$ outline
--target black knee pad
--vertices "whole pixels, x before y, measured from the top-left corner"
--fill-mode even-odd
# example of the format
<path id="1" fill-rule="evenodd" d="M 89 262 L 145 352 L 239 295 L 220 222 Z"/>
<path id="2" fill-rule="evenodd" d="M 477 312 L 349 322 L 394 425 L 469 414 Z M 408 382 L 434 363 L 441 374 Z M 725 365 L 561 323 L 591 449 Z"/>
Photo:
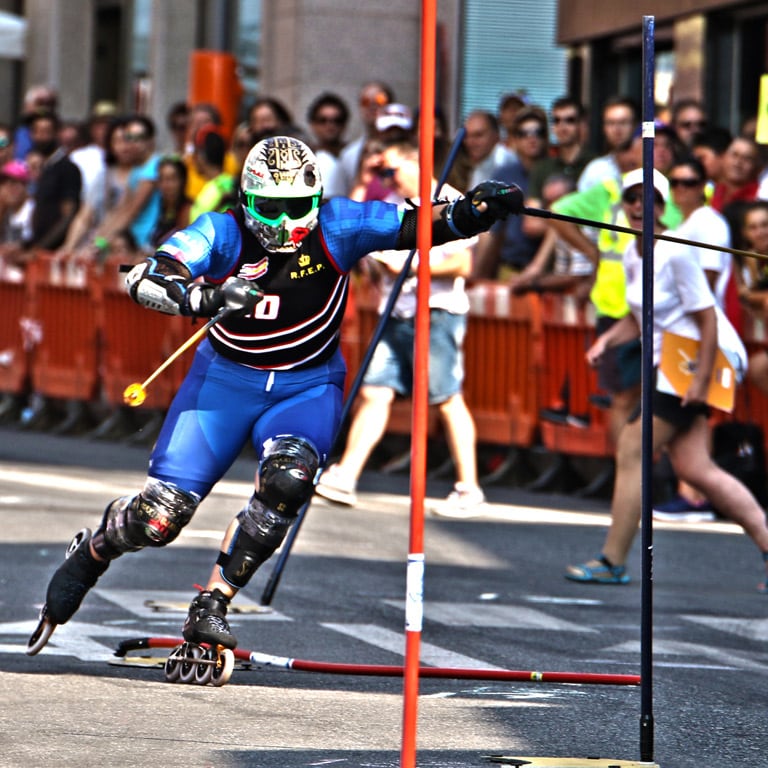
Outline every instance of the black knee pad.
<path id="1" fill-rule="evenodd" d="M 246 533 L 259 547 L 269 552 L 268 557 L 279 547 L 296 518 L 296 514 L 286 515 L 281 515 L 266 505 L 261 495 L 257 492 L 253 495 L 248 504 L 236 517 L 242 532 Z"/>
<path id="2" fill-rule="evenodd" d="M 229 584 L 238 589 L 245 587 L 259 566 L 272 555 L 277 546 L 255 539 L 239 527 L 232 538 L 228 552 L 220 552 L 217 563 L 220 567 L 221 577 Z"/>
<path id="3" fill-rule="evenodd" d="M 319 455 L 310 443 L 300 438 L 289 436 L 282 436 L 275 439 L 266 447 L 259 470 L 259 489 L 257 495 L 267 507 L 282 516 L 295 517 L 301 507 L 311 496 L 313 489 L 313 481 L 319 465 Z"/>
<path id="4" fill-rule="evenodd" d="M 105 511 L 100 528 L 93 537 L 93 545 L 96 552 L 102 556 L 112 559 L 126 552 L 136 551 L 148 546 L 164 546 L 177 538 L 184 526 L 188 524 L 200 501 L 200 497 L 195 494 L 186 492 L 168 483 L 150 478 L 141 493 L 133 497 L 121 497 L 109 504 Z"/>

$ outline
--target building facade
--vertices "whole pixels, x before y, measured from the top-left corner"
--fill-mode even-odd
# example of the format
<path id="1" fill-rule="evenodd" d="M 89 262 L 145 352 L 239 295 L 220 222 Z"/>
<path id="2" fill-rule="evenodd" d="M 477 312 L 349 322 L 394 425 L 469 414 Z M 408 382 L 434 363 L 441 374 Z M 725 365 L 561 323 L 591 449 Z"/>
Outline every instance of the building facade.
<path id="1" fill-rule="evenodd" d="M 413 0 L 132 0 L 0 0 L 0 10 L 22 15 L 28 24 L 25 59 L 0 59 L 0 103 L 0 120 L 11 122 L 18 113 L 24 91 L 32 84 L 45 83 L 58 88 L 62 115 L 71 119 L 87 115 L 91 105 L 100 100 L 115 101 L 122 110 L 139 108 L 155 119 L 162 137 L 167 107 L 191 94 L 190 57 L 196 51 L 226 52 L 235 56 L 244 93 L 243 106 L 258 93 L 273 95 L 290 107 L 298 124 L 304 124 L 305 110 L 314 96 L 327 89 L 336 92 L 349 102 L 353 116 L 349 137 L 358 133 L 356 102 L 361 83 L 376 78 L 391 84 L 398 101 L 414 106 L 419 100 L 421 1 Z M 505 91 L 527 89 L 532 99 L 545 104 L 566 90 L 565 52 L 555 44 L 557 0 L 438 0 L 437 99 L 453 131 L 471 108 L 495 109 Z"/>
<path id="2" fill-rule="evenodd" d="M 768 32 L 768 3 L 713 0 L 645 0 L 640 11 L 629 3 L 617 3 L 610 0 L 568 0 L 559 4 L 557 42 L 569 48 L 569 87 L 588 104 L 598 106 L 608 97 L 617 93 L 636 96 L 642 93 L 642 15 L 654 16 L 655 22 L 656 102 L 666 108 L 676 99 L 697 98 L 706 104 L 711 122 L 737 133 L 742 124 L 757 115 L 760 76 L 768 71 L 766 43 Z M 599 119 L 598 109 L 592 109 L 593 120 Z"/>

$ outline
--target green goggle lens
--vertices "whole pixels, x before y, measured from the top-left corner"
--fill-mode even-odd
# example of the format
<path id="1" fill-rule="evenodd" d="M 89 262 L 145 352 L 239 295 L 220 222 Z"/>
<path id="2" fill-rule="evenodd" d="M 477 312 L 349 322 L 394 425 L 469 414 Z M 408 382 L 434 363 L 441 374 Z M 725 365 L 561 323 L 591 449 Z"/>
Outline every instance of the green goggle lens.
<path id="1" fill-rule="evenodd" d="M 247 193 L 245 197 L 248 210 L 254 217 L 266 222 L 277 222 L 284 216 L 293 219 L 300 219 L 307 215 L 319 205 L 319 195 L 315 195 L 297 198 L 267 198 Z"/>

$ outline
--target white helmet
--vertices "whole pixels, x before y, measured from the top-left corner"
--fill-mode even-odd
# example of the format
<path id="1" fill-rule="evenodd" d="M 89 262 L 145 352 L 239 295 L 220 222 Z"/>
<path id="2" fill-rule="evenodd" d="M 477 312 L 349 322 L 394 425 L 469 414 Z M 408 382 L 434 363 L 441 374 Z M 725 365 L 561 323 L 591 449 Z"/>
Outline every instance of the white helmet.
<path id="1" fill-rule="evenodd" d="M 309 147 L 301 141 L 291 137 L 279 136 L 265 139 L 257 143 L 250 151 L 245 161 L 241 177 L 241 199 L 246 225 L 257 238 L 264 248 L 271 252 L 286 253 L 296 251 L 301 241 L 317 225 L 318 209 L 322 194 L 322 186 L 316 157 Z"/>

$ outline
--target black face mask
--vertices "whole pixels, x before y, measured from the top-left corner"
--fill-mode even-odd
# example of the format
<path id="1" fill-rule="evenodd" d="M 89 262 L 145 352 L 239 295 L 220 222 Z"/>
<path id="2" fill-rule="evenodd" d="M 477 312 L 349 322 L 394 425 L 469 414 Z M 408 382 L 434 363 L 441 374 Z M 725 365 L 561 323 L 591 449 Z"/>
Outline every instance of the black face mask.
<path id="1" fill-rule="evenodd" d="M 33 150 L 37 151 L 45 157 L 48 157 L 54 153 L 58 146 L 57 142 L 54 139 L 49 141 L 42 141 L 34 142 L 32 146 Z"/>

